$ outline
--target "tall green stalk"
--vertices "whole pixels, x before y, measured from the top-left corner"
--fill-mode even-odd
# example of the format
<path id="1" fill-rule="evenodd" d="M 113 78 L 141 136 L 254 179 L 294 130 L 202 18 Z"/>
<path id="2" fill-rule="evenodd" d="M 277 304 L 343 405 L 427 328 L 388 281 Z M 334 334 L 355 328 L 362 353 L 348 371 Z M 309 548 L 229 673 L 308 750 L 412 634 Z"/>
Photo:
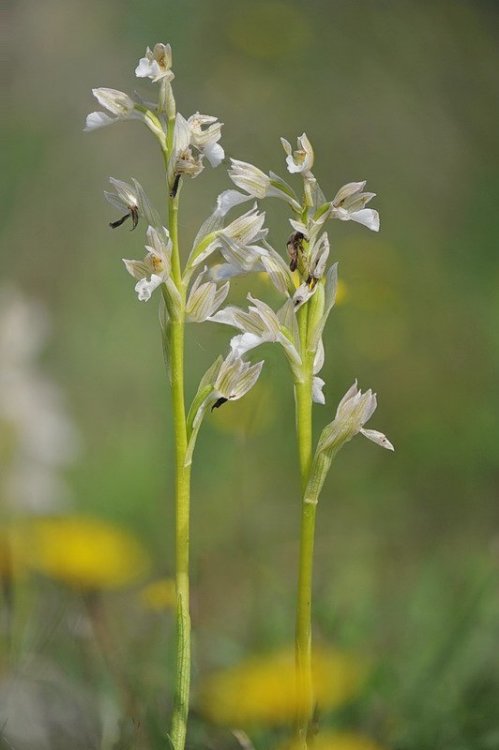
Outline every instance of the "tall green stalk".
<path id="1" fill-rule="evenodd" d="M 172 405 L 175 449 L 175 572 L 177 603 L 176 624 L 176 671 L 174 705 L 170 738 L 175 750 L 182 750 L 185 746 L 189 708 L 191 653 L 190 595 L 189 586 L 190 470 L 190 465 L 186 465 L 187 443 L 187 433 L 184 388 L 184 339 L 185 317 L 185 286 L 182 279 L 178 233 L 178 214 L 179 194 L 172 195 L 167 180 L 168 198 L 168 225 L 172 246 L 172 277 L 181 295 L 181 307 L 170 323 L 169 338 Z M 170 121 L 168 145 L 171 151 L 174 117 Z"/>
<path id="2" fill-rule="evenodd" d="M 300 340 L 303 362 L 303 382 L 295 382 L 295 408 L 302 495 L 298 582 L 295 641 L 295 654 L 297 674 L 297 693 L 299 710 L 297 717 L 296 729 L 299 747 L 303 750 L 307 749 L 307 733 L 314 706 L 314 699 L 312 675 L 312 635 L 311 616 L 313 559 L 315 528 L 316 505 L 306 501 L 305 495 L 312 459 L 312 395 L 313 361 L 307 353 L 308 323 L 309 305 L 304 305 L 298 313 Z"/>

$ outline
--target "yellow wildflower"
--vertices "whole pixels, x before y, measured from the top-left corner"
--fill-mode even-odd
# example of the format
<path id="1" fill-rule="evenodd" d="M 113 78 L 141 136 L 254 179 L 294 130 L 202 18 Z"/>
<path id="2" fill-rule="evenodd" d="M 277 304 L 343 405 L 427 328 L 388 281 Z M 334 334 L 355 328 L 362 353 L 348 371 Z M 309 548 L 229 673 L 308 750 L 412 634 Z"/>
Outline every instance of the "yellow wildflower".
<path id="1" fill-rule="evenodd" d="M 250 659 L 228 670 L 216 673 L 206 680 L 201 692 L 201 708 L 210 720 L 218 724 L 241 727 L 254 724 L 277 725 L 290 723 L 305 706 L 300 705 L 300 698 L 296 690 L 294 654 L 292 650 L 283 650 L 267 656 Z M 336 650 L 316 650 L 313 659 L 313 678 L 315 698 L 320 710 L 329 709 L 342 705 L 358 694 L 365 676 L 365 668 L 352 656 Z"/>
<path id="2" fill-rule="evenodd" d="M 366 736 L 352 732 L 326 732 L 317 734 L 313 741 L 313 750 L 384 750 L 379 744 Z M 299 750 L 300 746 L 296 742 L 282 746 L 281 750 Z"/>
<path id="3" fill-rule="evenodd" d="M 162 578 L 148 584 L 140 591 L 140 597 L 143 604 L 149 609 L 159 612 L 170 608 L 175 609 L 176 605 L 176 590 L 175 581 L 170 578 Z"/>
<path id="4" fill-rule="evenodd" d="M 90 517 L 71 516 L 36 520 L 18 528 L 17 533 L 22 557 L 27 566 L 48 576 L 61 580 L 74 587 L 88 589 L 104 589 L 121 587 L 130 583 L 145 573 L 148 563 L 146 554 L 134 537 L 115 526 Z"/>

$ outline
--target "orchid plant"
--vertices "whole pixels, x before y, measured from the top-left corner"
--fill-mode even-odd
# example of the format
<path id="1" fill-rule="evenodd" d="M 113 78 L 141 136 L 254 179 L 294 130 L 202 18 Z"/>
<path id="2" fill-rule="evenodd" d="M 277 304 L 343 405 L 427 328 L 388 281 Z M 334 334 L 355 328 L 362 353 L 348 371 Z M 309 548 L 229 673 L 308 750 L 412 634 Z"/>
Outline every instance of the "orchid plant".
<path id="1" fill-rule="evenodd" d="M 189 706 L 190 664 L 189 566 L 189 518 L 190 476 L 195 444 L 203 419 L 210 410 L 245 395 L 258 380 L 264 362 L 252 364 L 244 359 L 249 352 L 264 342 L 280 343 L 288 360 L 294 386 L 297 437 L 301 478 L 302 514 L 296 623 L 297 687 L 303 708 L 297 717 L 297 736 L 300 748 L 306 748 L 314 701 L 311 666 L 311 590 L 316 510 L 319 496 L 332 461 L 341 446 L 359 433 L 385 448 L 394 449 L 383 433 L 363 427 L 376 408 L 376 396 L 369 390 L 362 394 L 355 382 L 340 402 L 334 419 L 323 430 L 314 451 L 312 436 L 312 404 L 325 404 L 321 372 L 325 359 L 323 332 L 336 299 L 337 263 L 329 264 L 330 244 L 325 229 L 328 220 L 355 221 L 376 232 L 379 228 L 378 212 L 366 206 L 375 195 L 364 190 L 366 182 L 353 182 L 342 187 L 331 202 L 326 199 L 313 175 L 314 153 L 306 134 L 298 138 L 297 150 L 282 139 L 288 172 L 302 177 L 300 196 L 283 178 L 232 158 L 229 175 L 236 188 L 219 194 L 214 211 L 202 225 L 182 265 L 178 229 L 178 209 L 183 180 L 199 176 L 207 163 L 216 168 L 226 157 L 220 142 L 222 124 L 214 117 L 197 113 L 186 119 L 177 111 L 172 88 L 172 52 L 169 44 L 157 44 L 137 63 L 136 76 L 150 79 L 158 88 L 154 104 L 113 89 L 97 88 L 92 92 L 104 110 L 87 115 L 87 132 L 125 120 L 140 120 L 153 132 L 162 153 L 166 180 L 167 227 L 139 183 L 110 179 L 114 190 L 105 196 L 121 215 L 110 223 L 113 229 L 129 222 L 134 230 L 142 219 L 146 225 L 145 257 L 141 260 L 123 260 L 127 270 L 136 280 L 135 291 L 139 300 L 147 302 L 158 288 L 162 337 L 172 396 L 173 428 L 175 436 L 177 649 L 177 668 L 174 705 L 170 740 L 175 750 L 184 750 Z M 238 329 L 225 358 L 219 356 L 201 379 L 188 411 L 185 406 L 183 353 L 186 321 L 223 323 Z M 231 305 L 224 307 L 232 277 L 252 272 L 264 272 L 284 301 L 277 311 L 250 294 L 248 310 Z M 264 215 L 256 202 L 271 196 L 288 203 L 292 231 L 287 244 L 286 260 L 268 242 Z M 226 217 L 234 208 L 252 200 L 251 208 L 230 222 Z"/>
<path id="2" fill-rule="evenodd" d="M 158 142 L 163 158 L 166 182 L 167 224 L 166 228 L 142 187 L 135 179 L 130 183 L 110 178 L 114 192 L 105 192 L 107 200 L 122 214 L 109 225 L 115 229 L 128 221 L 134 230 L 142 219 L 146 225 L 145 257 L 141 260 L 124 260 L 125 268 L 136 281 L 135 290 L 139 301 L 148 301 L 157 288 L 160 299 L 160 317 L 163 345 L 171 389 L 175 448 L 177 647 L 177 667 L 174 705 L 170 739 L 175 750 L 182 750 L 185 745 L 189 700 L 191 645 L 189 598 L 189 519 L 191 466 L 196 439 L 204 416 L 209 409 L 240 398 L 251 389 L 259 377 L 264 362 L 249 364 L 234 350 L 224 358 L 218 357 L 202 378 L 189 410 L 185 407 L 184 384 L 184 339 L 186 322 L 201 323 L 212 318 L 228 295 L 230 282 L 213 280 L 206 263 L 216 251 L 226 252 L 232 242 L 238 242 L 241 248 L 263 239 L 266 233 L 262 228 L 264 216 L 254 209 L 223 227 L 225 215 L 239 201 L 235 191 L 229 191 L 219 196 L 214 214 L 200 229 L 186 263 L 182 268 L 178 229 L 178 208 L 183 179 L 196 177 L 203 171 L 206 161 L 216 168 L 224 158 L 224 151 L 219 143 L 222 125 L 217 118 L 197 113 L 186 119 L 177 111 L 172 88 L 172 54 L 170 45 L 156 44 L 139 62 L 135 72 L 137 77 L 148 78 L 159 87 L 154 104 L 135 99 L 120 91 L 107 88 L 96 88 L 92 92 L 105 111 L 88 114 L 85 131 L 90 131 L 126 120 L 140 120 L 150 129 Z"/>
<path id="3" fill-rule="evenodd" d="M 379 216 L 377 211 L 366 206 L 376 194 L 365 191 L 366 181 L 348 183 L 339 189 L 332 201 L 326 199 L 313 173 L 314 153 L 311 144 L 305 133 L 298 138 L 295 151 L 287 140 L 282 139 L 288 172 L 302 176 L 302 189 L 300 197 L 282 178 L 271 172 L 267 174 L 251 164 L 232 159 L 229 174 L 233 182 L 249 198 L 279 197 L 287 201 L 292 213 L 290 220 L 292 231 L 287 243 L 288 265 L 264 239 L 262 248 L 248 247 L 245 251 L 231 242 L 232 260 L 223 273 L 226 277 L 249 270 L 265 270 L 285 301 L 276 313 L 263 302 L 249 296 L 250 305 L 247 311 L 234 307 L 226 307 L 213 315 L 212 319 L 238 328 L 241 332 L 231 340 L 231 352 L 239 358 L 263 342 L 280 342 L 288 360 L 294 384 L 295 410 L 302 499 L 295 647 L 299 712 L 296 719 L 297 747 L 306 750 L 315 705 L 312 677 L 312 633 L 311 616 L 313 557 L 317 506 L 320 494 L 333 459 L 343 445 L 359 433 L 386 449 L 393 450 L 393 446 L 383 433 L 363 427 L 376 410 L 376 396 L 370 389 L 363 393 L 355 382 L 340 401 L 334 419 L 324 428 L 313 450 L 312 403 L 325 404 L 323 389 L 325 382 L 319 375 L 325 363 L 323 336 L 328 317 L 335 303 L 337 280 L 337 262 L 329 265 L 330 243 L 325 228 L 327 220 L 355 221 L 373 231 L 379 231 Z"/>

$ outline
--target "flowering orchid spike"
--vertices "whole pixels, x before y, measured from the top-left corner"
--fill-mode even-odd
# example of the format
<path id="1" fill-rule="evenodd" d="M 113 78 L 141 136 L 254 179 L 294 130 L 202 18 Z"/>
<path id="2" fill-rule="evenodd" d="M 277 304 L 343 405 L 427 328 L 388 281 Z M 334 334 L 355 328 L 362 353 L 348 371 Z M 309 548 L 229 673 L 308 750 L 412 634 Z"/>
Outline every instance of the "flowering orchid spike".
<path id="1" fill-rule="evenodd" d="M 377 194 L 363 191 L 367 181 L 349 183 L 343 186 L 336 195 L 331 204 L 330 213 L 330 217 L 346 221 L 352 220 L 361 224 L 374 231 L 379 231 L 380 224 L 378 211 L 365 208 L 366 204 Z"/>
<path id="2" fill-rule="evenodd" d="M 307 136 L 304 132 L 297 140 L 298 150 L 293 151 L 290 143 L 286 139 L 281 138 L 282 145 L 286 154 L 286 158 L 287 168 L 290 173 L 301 173 L 305 177 L 311 176 L 311 171 L 314 161 L 314 154 L 312 146 Z"/>

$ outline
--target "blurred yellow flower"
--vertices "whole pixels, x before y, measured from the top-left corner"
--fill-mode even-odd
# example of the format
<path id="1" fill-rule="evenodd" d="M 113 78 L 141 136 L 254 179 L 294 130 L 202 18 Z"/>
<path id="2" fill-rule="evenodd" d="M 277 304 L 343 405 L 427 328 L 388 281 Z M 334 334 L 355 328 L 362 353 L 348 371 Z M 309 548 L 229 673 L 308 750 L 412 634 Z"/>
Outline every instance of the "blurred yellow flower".
<path id="1" fill-rule="evenodd" d="M 48 576 L 61 580 L 74 587 L 86 589 L 105 589 L 121 587 L 130 583 L 145 573 L 148 567 L 147 555 L 135 538 L 122 529 L 94 518 L 75 516 L 35 520 L 16 528 L 17 545 L 23 562 L 29 567 Z"/>
<path id="2" fill-rule="evenodd" d="M 317 734 L 313 741 L 313 750 L 384 750 L 380 745 L 364 735 L 359 734 L 352 732 L 326 732 Z M 292 743 L 281 746 L 280 750 L 299 750 L 300 746 L 296 743 Z"/>
<path id="3" fill-rule="evenodd" d="M 287 649 L 265 656 L 252 658 L 230 669 L 216 673 L 206 680 L 201 690 L 200 703 L 202 710 L 209 719 L 215 723 L 228 726 L 245 727 L 253 724 L 278 725 L 292 722 L 303 707 L 296 690 L 294 651 Z M 320 710 L 334 708 L 347 702 L 359 693 L 366 674 L 366 668 L 355 658 L 348 654 L 335 650 L 315 650 L 313 662 L 313 675 L 315 698 Z"/>
<path id="4" fill-rule="evenodd" d="M 176 609 L 176 588 L 174 579 L 168 578 L 162 578 L 148 584 L 140 591 L 140 598 L 143 604 L 149 609 L 159 612 L 169 608 Z"/>

